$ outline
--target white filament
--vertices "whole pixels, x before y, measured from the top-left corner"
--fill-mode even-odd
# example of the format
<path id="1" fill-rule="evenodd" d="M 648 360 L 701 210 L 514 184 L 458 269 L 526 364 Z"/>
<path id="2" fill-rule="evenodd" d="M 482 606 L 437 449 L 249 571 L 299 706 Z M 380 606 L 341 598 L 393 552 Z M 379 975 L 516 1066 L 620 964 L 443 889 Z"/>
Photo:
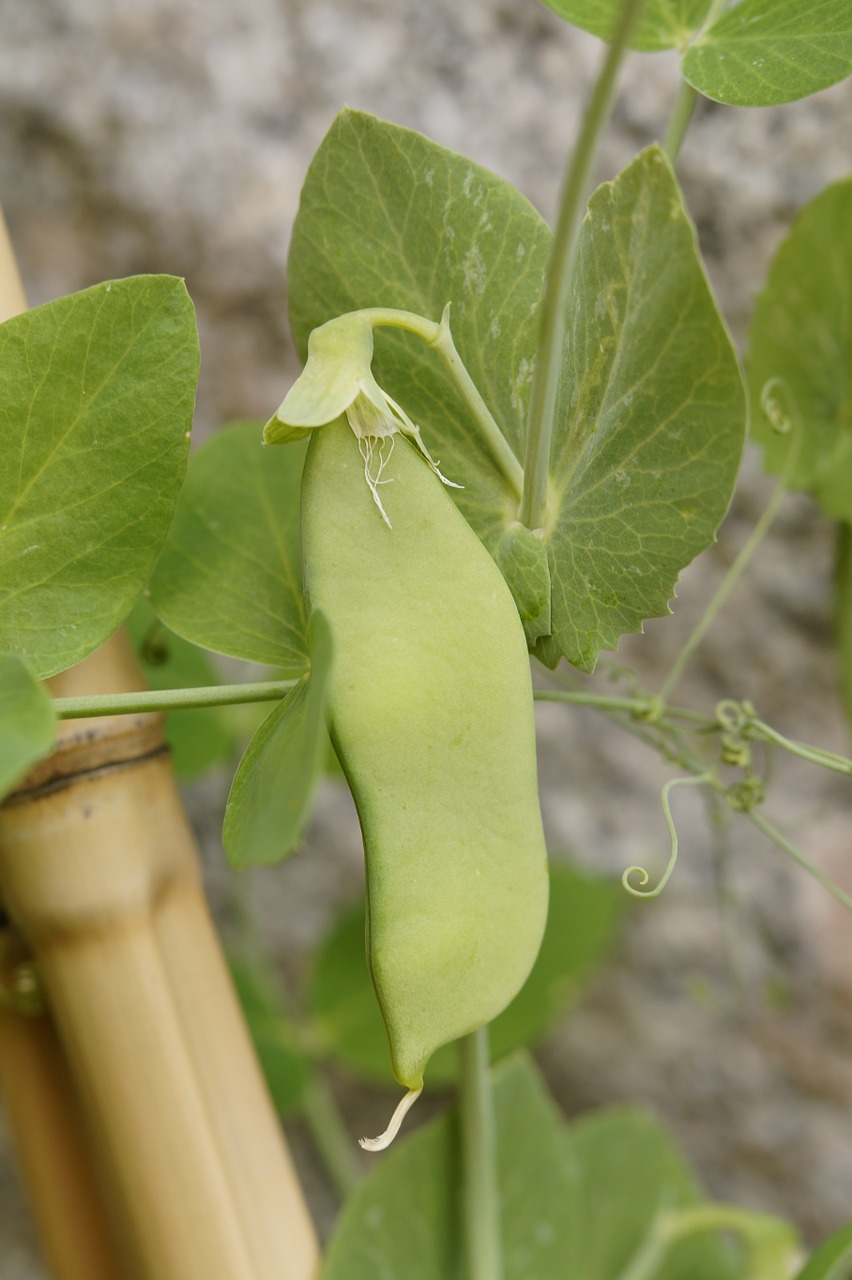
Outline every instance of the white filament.
<path id="1" fill-rule="evenodd" d="M 422 1092 L 422 1087 L 415 1089 L 410 1089 L 404 1096 L 396 1108 L 386 1129 L 382 1134 L 375 1138 L 359 1138 L 359 1144 L 363 1149 L 374 1152 L 386 1149 L 392 1142 L 397 1135 L 405 1117 Z"/>
<path id="2" fill-rule="evenodd" d="M 358 447 L 364 462 L 364 473 L 367 484 L 382 517 L 388 528 L 392 527 L 378 492 L 378 485 L 392 483 L 393 478 L 382 479 L 382 475 L 392 455 L 395 441 L 394 435 L 377 438 L 372 436 L 358 437 Z M 385 439 L 389 441 L 389 447 L 386 456 L 384 450 Z M 377 465 L 374 473 L 374 462 L 377 458 Z M 375 448 L 378 441 L 378 449 Z"/>

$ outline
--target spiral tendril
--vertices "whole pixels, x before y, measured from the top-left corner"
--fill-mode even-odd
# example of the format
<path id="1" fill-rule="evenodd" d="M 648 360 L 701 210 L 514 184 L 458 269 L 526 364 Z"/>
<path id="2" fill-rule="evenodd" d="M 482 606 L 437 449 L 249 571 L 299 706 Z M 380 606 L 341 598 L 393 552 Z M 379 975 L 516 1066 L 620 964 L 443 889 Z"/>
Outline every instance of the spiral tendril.
<path id="1" fill-rule="evenodd" d="M 677 786 L 705 785 L 709 779 L 707 773 L 688 777 L 679 777 L 668 780 L 661 789 L 660 802 L 670 839 L 670 855 L 665 871 L 656 886 L 650 890 L 643 888 L 651 880 L 647 869 L 637 864 L 627 867 L 622 876 L 622 884 L 625 890 L 633 896 L 640 898 L 654 898 L 660 895 L 665 888 L 674 871 L 678 856 L 679 843 L 669 800 L 670 792 Z M 638 876 L 638 886 L 629 882 L 632 876 Z"/>

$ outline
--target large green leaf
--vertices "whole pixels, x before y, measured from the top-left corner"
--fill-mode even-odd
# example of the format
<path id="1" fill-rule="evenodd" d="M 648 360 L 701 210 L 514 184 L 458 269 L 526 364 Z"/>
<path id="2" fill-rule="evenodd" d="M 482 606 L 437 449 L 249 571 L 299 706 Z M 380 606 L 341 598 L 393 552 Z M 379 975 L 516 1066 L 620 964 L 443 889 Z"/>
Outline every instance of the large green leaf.
<path id="1" fill-rule="evenodd" d="M 738 1251 L 722 1243 L 718 1236 L 705 1232 L 671 1245 L 660 1235 L 661 1225 L 702 1202 L 691 1175 L 667 1135 L 648 1113 L 620 1108 L 598 1112 L 567 1127 L 527 1059 L 515 1057 L 492 1073 L 497 1137 L 497 1172 L 501 1199 L 505 1280 L 622 1280 L 629 1275 L 658 1280 L 757 1280 Z M 463 1275 L 459 1185 L 460 1163 L 455 1112 L 451 1112 L 399 1141 L 344 1209 L 328 1253 L 322 1280 L 372 1280 L 377 1276 L 410 1280 L 460 1280 Z"/>
<path id="2" fill-rule="evenodd" d="M 307 667 L 306 618 L 302 587 L 299 508 L 301 476 L 306 444 L 262 447 L 259 426 L 240 422 L 218 433 L 192 457 L 169 537 L 151 583 L 151 602 L 166 625 L 189 641 L 218 652 L 279 667 L 284 675 L 302 673 Z"/>
<path id="3" fill-rule="evenodd" d="M 400 1138 L 345 1207 L 332 1240 L 322 1274 L 323 1280 L 461 1280 L 463 1269 L 458 1187 L 460 1172 L 455 1116 L 451 1114 L 433 1121 L 408 1138 Z M 559 1116 L 530 1064 L 521 1059 L 510 1062 L 494 1074 L 498 1172 L 505 1280 L 558 1280 L 586 1274 L 575 1265 L 580 1206 L 574 1194 L 578 1172 L 565 1157 Z"/>
<path id="4" fill-rule="evenodd" d="M 551 462 L 552 499 L 547 532 L 552 582 L 552 619 L 555 647 L 582 669 L 592 670 L 599 650 L 614 647 L 621 633 L 639 630 L 644 619 L 666 613 L 679 571 L 711 542 L 728 505 L 738 469 L 746 421 L 744 390 L 737 359 L 707 283 L 692 228 L 671 168 L 659 148 L 651 147 L 593 195 L 581 234 L 571 292 L 559 418 Z"/>
<path id="5" fill-rule="evenodd" d="M 332 637 L 325 616 L 315 609 L 308 629 L 312 668 L 261 725 L 249 745 L 235 775 L 226 808 L 223 831 L 224 847 L 232 864 L 237 867 L 276 862 L 294 850 L 309 815 L 315 787 L 324 770 L 327 746 L 324 716 L 327 683 L 332 657 Z"/>
<path id="6" fill-rule="evenodd" d="M 630 43 L 633 48 L 648 51 L 685 47 L 700 27 L 710 7 L 711 0 L 646 0 Z M 544 0 L 548 7 L 571 23 L 605 40 L 611 38 L 623 0 Z"/>
<path id="7" fill-rule="evenodd" d="M 125 622 L 146 681 L 153 690 L 172 690 L 219 684 L 219 677 L 205 652 L 168 630 L 159 620 L 147 600 L 141 598 Z M 173 767 L 179 777 L 198 777 L 215 765 L 230 760 L 236 751 L 237 735 L 234 723 L 234 707 L 213 707 L 174 710 L 165 715 L 165 737 L 171 751 Z"/>
<path id="8" fill-rule="evenodd" d="M 667 608 L 679 570 L 711 541 L 731 495 L 742 443 L 745 409 L 736 357 L 711 297 L 676 182 L 660 151 L 652 148 L 594 197 L 582 237 L 573 293 L 561 423 L 554 442 L 554 507 L 547 538 L 553 582 L 551 659 L 563 653 L 580 666 L 592 668 L 598 651 Z M 370 306 L 403 307 L 436 318 L 447 301 L 453 302 L 453 331 L 462 357 L 518 457 L 523 457 L 529 391 L 538 331 L 538 311 L 550 240 L 546 226 L 519 194 L 495 176 L 417 134 L 347 111 L 337 119 L 314 159 L 303 192 L 290 255 L 290 306 L 296 337 L 303 351 L 311 328 L 349 310 Z M 512 539 L 518 504 L 487 453 L 475 426 L 431 353 L 411 336 L 377 333 L 378 378 L 423 427 L 426 441 L 449 477 L 466 485 L 456 497 L 463 512 L 504 569 L 511 566 L 520 579 L 512 585 L 532 641 L 547 618 L 547 591 L 540 564 Z"/>
<path id="9" fill-rule="evenodd" d="M 852 1275 L 852 1222 L 840 1229 L 820 1245 L 814 1252 L 798 1276 L 796 1280 L 849 1280 Z"/>
<path id="10" fill-rule="evenodd" d="M 753 404 L 752 434 L 763 445 L 768 470 L 778 473 L 784 465 L 794 435 L 776 433 L 761 406 L 764 386 L 782 380 L 781 397 L 792 398 L 802 418 L 802 437 L 790 484 L 811 492 L 829 515 L 852 521 L 852 226 L 852 178 L 828 186 L 802 210 L 773 260 L 765 288 L 756 303 L 749 337 L 748 378 Z"/>
<path id="11" fill-rule="evenodd" d="M 539 955 L 523 989 L 489 1027 L 492 1057 L 496 1059 L 541 1038 L 560 1017 L 607 954 L 615 938 L 626 899 L 620 884 L 592 877 L 569 865 L 551 864 L 548 919 Z M 387 1079 L 388 1048 L 387 1037 L 365 960 L 365 916 L 363 903 L 341 915 L 318 954 L 311 992 L 311 1005 L 323 1046 L 328 1052 L 367 1079 L 383 1082 Z M 456 1079 L 457 1047 L 447 1044 L 431 1057 L 427 1076 L 430 1087 Z"/>
<path id="12" fill-rule="evenodd" d="M 438 321 L 446 304 L 452 303 L 451 328 L 460 355 L 520 461 L 522 455 L 542 282 L 550 245 L 550 232 L 540 216 L 514 188 L 485 169 L 415 133 L 361 113 L 345 111 L 338 116 L 314 158 L 305 181 L 290 250 L 288 282 L 290 314 L 295 338 L 304 357 L 310 330 L 341 313 L 367 307 L 400 307 Z M 410 335 L 384 329 L 377 330 L 374 367 L 379 381 L 422 428 L 425 442 L 446 476 L 466 488 L 453 492 L 463 513 L 492 550 L 514 523 L 518 503 L 494 463 L 471 416 L 445 374 L 437 356 Z"/>
<path id="13" fill-rule="evenodd" d="M 617 1280 L 628 1273 L 630 1264 L 643 1255 L 659 1256 L 652 1273 L 654 1280 L 730 1280 L 741 1273 L 735 1257 L 710 1236 L 693 1237 L 671 1248 L 655 1249 L 654 1240 L 663 1219 L 680 1209 L 699 1203 L 700 1197 L 695 1181 L 667 1134 L 651 1115 L 638 1109 L 617 1107 L 593 1113 L 571 1125 L 564 1135 L 567 1157 L 580 1171 L 579 1200 L 583 1207 L 582 1265 L 578 1273 L 586 1280 Z"/>
<path id="14" fill-rule="evenodd" d="M 165 275 L 108 282 L 35 309 L 0 326 L 0 615 L 0 649 L 25 655 L 37 675 L 45 677 L 80 661 L 116 629 L 147 582 L 167 532 L 185 469 L 198 368 L 198 347 L 193 308 L 182 281 Z"/>
<path id="15" fill-rule="evenodd" d="M 797 100 L 831 86 L 852 73 L 852 7 L 847 0 L 741 0 L 700 35 L 682 56 L 682 74 L 700 92 L 723 103 L 744 106 L 765 106 Z"/>
<path id="16" fill-rule="evenodd" d="M 51 700 L 25 663 L 16 656 L 0 654 L 0 798 L 5 795 L 35 762 L 50 752 L 53 741 L 55 717 Z"/>

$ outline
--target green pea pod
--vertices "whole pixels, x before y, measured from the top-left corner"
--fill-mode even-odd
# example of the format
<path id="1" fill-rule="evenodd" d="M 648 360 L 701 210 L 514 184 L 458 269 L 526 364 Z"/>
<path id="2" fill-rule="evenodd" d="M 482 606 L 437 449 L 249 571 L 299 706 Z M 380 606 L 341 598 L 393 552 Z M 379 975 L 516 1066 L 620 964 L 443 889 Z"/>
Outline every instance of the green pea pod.
<path id="1" fill-rule="evenodd" d="M 419 1090 L 428 1058 L 440 1045 L 469 1033 L 498 1014 L 521 988 L 536 957 L 545 924 L 548 884 L 537 784 L 531 678 L 523 628 L 503 577 L 422 455 L 400 433 L 364 447 L 342 417 L 314 432 L 307 456 L 302 489 L 303 558 L 308 603 L 328 615 L 337 645 L 328 698 L 331 736 L 355 798 L 364 838 L 368 905 L 367 945 L 370 968 L 388 1033 L 394 1074 L 409 1090 Z"/>

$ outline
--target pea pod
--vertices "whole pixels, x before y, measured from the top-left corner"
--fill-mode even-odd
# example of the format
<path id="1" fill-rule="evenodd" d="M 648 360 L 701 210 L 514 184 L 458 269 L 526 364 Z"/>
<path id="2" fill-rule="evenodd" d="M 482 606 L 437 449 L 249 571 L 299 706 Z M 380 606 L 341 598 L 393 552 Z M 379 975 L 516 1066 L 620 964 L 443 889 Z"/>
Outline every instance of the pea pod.
<path id="1" fill-rule="evenodd" d="M 302 484 L 302 529 L 305 584 L 309 607 L 324 610 L 335 634 L 336 659 L 329 690 L 330 731 L 358 809 L 366 853 L 368 960 L 389 1037 L 394 1076 L 410 1090 L 419 1090 L 428 1058 L 440 1045 L 470 1032 L 498 1014 L 522 986 L 539 949 L 547 908 L 546 856 L 538 801 L 531 680 L 522 626 L 504 579 L 421 452 L 400 433 L 374 442 L 382 457 L 365 457 L 364 446 L 342 416 L 312 433 Z"/>

